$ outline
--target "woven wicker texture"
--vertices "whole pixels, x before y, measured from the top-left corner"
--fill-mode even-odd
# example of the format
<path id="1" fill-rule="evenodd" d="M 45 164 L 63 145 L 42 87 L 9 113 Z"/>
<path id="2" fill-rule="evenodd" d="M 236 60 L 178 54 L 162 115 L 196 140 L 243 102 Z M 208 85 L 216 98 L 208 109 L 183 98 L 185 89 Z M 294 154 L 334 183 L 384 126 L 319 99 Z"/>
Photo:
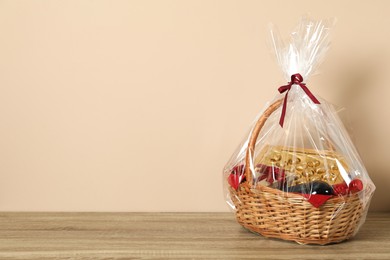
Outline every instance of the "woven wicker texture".
<path id="1" fill-rule="evenodd" d="M 275 189 L 262 186 L 252 190 L 246 184 L 240 186 L 239 190 L 230 189 L 232 200 L 236 207 L 236 216 L 237 220 L 242 226 L 251 231 L 267 237 L 278 238 L 286 240 L 291 240 L 305 244 L 324 244 L 340 242 L 353 236 L 363 214 L 362 205 L 357 194 L 347 197 L 337 197 L 329 200 L 319 208 L 315 208 L 301 196 L 296 194 L 288 193 Z"/>

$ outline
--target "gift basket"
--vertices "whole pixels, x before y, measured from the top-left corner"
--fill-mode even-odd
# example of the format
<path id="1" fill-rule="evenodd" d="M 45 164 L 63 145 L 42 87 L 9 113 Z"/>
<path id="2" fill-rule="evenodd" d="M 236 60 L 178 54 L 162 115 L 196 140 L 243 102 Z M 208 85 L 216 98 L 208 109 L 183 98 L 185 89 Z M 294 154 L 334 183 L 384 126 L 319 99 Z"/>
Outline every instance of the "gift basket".
<path id="1" fill-rule="evenodd" d="M 364 221 L 375 188 L 335 108 L 326 101 L 313 94 L 305 82 L 322 60 L 330 44 L 329 31 L 333 24 L 331 20 L 316 21 L 303 17 L 287 42 L 283 41 L 274 29 L 270 29 L 273 49 L 288 83 L 278 88 L 280 93 L 266 106 L 256 119 L 248 134 L 224 168 L 224 185 L 227 202 L 235 212 L 237 220 L 244 228 L 267 237 L 295 241 L 302 244 L 326 244 L 339 242 L 351 238 L 358 230 Z"/>

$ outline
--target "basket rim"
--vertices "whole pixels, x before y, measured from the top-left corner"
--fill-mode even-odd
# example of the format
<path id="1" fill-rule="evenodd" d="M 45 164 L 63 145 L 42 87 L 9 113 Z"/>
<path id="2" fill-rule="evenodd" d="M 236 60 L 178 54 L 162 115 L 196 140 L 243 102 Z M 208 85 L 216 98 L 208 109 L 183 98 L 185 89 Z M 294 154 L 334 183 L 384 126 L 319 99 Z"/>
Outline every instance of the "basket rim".
<path id="1" fill-rule="evenodd" d="M 277 195 L 284 198 L 289 198 L 306 200 L 303 196 L 298 193 L 288 192 L 283 191 L 275 188 L 269 187 L 262 185 L 252 186 L 246 181 L 242 183 L 241 183 L 238 189 L 243 188 L 249 190 L 253 193 L 257 193 L 259 194 L 264 193 L 268 193 L 272 194 Z M 355 193 L 343 195 L 339 195 L 333 196 L 324 203 L 324 204 L 331 203 L 337 203 L 344 202 L 348 199 L 355 198 L 359 196 L 359 194 L 363 192 L 364 191 L 360 191 Z M 234 190 L 231 186 L 230 188 L 234 193 L 238 193 L 238 191 Z M 308 201 L 307 203 L 311 205 Z"/>

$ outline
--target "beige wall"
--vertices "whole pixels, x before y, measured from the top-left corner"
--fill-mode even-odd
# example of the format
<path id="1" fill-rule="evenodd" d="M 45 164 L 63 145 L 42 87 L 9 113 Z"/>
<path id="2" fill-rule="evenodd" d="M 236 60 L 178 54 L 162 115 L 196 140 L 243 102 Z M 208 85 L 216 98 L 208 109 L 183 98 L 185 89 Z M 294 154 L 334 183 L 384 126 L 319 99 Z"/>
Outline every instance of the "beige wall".
<path id="1" fill-rule="evenodd" d="M 390 1 L 382 1 L 107 1 L 85 1 L 0 1 L 0 210 L 111 211 L 228 211 L 222 195 L 221 170 L 261 107 L 277 93 L 277 87 L 284 83 L 280 71 L 266 47 L 266 25 L 272 20 L 286 34 L 303 14 L 309 12 L 316 17 L 338 17 L 338 23 L 334 31 L 332 48 L 319 74 L 309 81 L 311 90 L 331 102 L 348 108 L 354 127 L 356 144 L 377 188 L 371 210 L 390 210 L 389 134 L 390 88 Z"/>

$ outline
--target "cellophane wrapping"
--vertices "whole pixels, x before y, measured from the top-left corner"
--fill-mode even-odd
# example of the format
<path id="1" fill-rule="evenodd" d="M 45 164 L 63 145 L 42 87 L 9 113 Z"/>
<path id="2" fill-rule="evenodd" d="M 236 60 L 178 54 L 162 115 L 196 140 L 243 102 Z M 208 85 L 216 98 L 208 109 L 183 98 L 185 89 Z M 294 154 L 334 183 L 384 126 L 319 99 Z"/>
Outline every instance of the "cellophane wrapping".
<path id="1" fill-rule="evenodd" d="M 249 131 L 224 168 L 223 173 L 224 192 L 228 205 L 236 212 L 238 220 L 244 227 L 261 234 L 295 241 L 305 244 L 315 243 L 324 244 L 341 241 L 352 237 L 364 222 L 368 207 L 375 188 L 354 145 L 335 108 L 328 102 L 317 95 L 313 94 L 320 104 L 316 104 L 300 85 L 291 83 L 290 89 L 271 100 L 258 115 Z M 313 20 L 303 17 L 287 41 L 283 41 L 274 28 L 270 28 L 271 41 L 276 58 L 286 80 L 290 81 L 292 75 L 299 73 L 306 83 L 323 59 L 330 45 L 330 30 L 333 25 L 334 20 Z M 248 151 L 248 146 L 260 119 L 271 105 L 280 102 L 279 107 L 265 118 L 265 122 L 255 141 L 253 150 Z M 296 227 L 300 234 L 290 234 L 282 225 L 275 227 L 281 217 L 288 225 Z M 314 222 L 296 215 L 314 213 Z M 283 128 L 280 123 L 283 105 L 286 101 Z M 356 221 L 356 225 L 343 228 L 343 222 Z M 348 208 L 352 197 L 358 198 L 358 202 Z M 283 207 L 283 203 L 289 204 L 287 210 L 277 211 Z M 296 212 L 293 207 L 304 208 L 303 212 Z M 262 211 L 273 211 L 273 214 L 262 215 Z M 260 197 L 255 202 L 246 196 Z M 273 194 L 273 199 L 267 200 L 267 194 Z M 325 220 L 329 223 L 325 228 L 321 226 Z M 256 208 L 263 208 L 257 214 Z M 309 83 L 306 88 L 313 89 Z M 345 236 L 338 235 L 345 231 Z M 325 209 L 328 213 L 321 215 Z M 281 82 L 275 78 L 275 83 Z M 332 240 L 332 236 L 338 238 Z"/>

